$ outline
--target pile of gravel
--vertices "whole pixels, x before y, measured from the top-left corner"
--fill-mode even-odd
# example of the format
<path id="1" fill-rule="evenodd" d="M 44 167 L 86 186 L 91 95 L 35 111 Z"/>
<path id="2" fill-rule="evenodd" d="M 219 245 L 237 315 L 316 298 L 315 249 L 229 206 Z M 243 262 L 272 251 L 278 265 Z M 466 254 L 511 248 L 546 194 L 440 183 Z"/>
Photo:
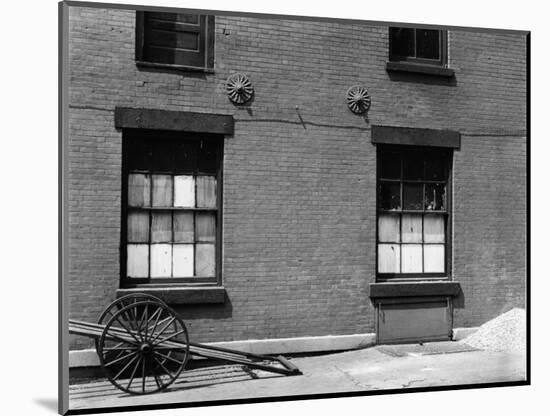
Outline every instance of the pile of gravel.
<path id="1" fill-rule="evenodd" d="M 525 353 L 526 349 L 526 314 L 524 309 L 519 308 L 515 308 L 485 323 L 473 334 L 460 341 L 476 348 L 493 351 Z"/>

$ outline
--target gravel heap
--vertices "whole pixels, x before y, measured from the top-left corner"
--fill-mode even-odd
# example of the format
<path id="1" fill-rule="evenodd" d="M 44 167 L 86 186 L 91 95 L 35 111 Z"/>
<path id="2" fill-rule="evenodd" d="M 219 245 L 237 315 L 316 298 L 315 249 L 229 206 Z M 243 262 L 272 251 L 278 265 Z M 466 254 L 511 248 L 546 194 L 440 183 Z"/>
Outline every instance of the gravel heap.
<path id="1" fill-rule="evenodd" d="M 526 349 L 526 314 L 524 309 L 519 308 L 515 308 L 485 323 L 473 334 L 460 341 L 476 348 L 493 351 L 525 353 Z"/>

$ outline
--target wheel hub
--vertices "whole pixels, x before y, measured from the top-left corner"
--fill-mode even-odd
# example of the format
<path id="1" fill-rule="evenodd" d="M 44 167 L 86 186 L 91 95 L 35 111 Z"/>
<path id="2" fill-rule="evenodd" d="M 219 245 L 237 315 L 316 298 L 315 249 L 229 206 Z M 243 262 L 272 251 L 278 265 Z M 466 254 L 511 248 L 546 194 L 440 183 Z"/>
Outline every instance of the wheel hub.
<path id="1" fill-rule="evenodd" d="M 140 345 L 140 350 L 143 355 L 147 355 L 153 352 L 153 347 L 150 343 L 146 342 L 145 342 Z"/>

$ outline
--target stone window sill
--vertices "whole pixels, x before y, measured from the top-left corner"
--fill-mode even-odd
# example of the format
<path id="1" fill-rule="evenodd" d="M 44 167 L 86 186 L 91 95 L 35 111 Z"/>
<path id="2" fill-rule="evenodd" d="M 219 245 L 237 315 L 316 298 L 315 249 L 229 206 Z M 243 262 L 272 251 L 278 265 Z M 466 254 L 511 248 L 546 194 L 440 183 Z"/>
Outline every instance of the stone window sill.
<path id="1" fill-rule="evenodd" d="M 455 75 L 455 71 L 452 69 L 434 65 L 421 64 L 417 63 L 403 62 L 390 62 L 392 61 L 386 63 L 386 70 L 389 72 L 403 72 L 420 74 L 437 76 L 441 77 L 450 78 Z"/>
<path id="2" fill-rule="evenodd" d="M 116 291 L 117 298 L 126 295 L 136 293 L 143 293 L 152 295 L 158 297 L 166 303 L 171 305 L 178 304 L 219 304 L 225 302 L 225 288 L 221 286 L 177 287 L 153 287 L 144 286 L 133 288 L 121 288 Z"/>
<path id="3" fill-rule="evenodd" d="M 437 282 L 403 282 L 381 283 L 371 283 L 369 286 L 369 296 L 372 298 L 397 297 L 411 297 L 434 296 L 457 296 L 460 292 L 460 284 L 457 282 L 445 281 L 439 281 Z"/>
<path id="4" fill-rule="evenodd" d="M 136 64 L 138 67 L 149 68 L 165 69 L 179 71 L 196 72 L 208 74 L 214 74 L 215 72 L 213 68 L 201 67 L 185 66 L 187 65 L 170 64 L 151 62 L 146 61 L 136 60 Z"/>

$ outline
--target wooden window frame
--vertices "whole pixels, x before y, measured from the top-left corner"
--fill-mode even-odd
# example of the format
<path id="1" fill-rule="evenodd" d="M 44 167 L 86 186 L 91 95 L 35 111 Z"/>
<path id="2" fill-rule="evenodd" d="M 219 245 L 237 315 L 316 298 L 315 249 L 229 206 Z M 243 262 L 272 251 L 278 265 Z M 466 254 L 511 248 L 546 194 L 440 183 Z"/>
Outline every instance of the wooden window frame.
<path id="1" fill-rule="evenodd" d="M 122 137 L 122 185 L 121 208 L 120 269 L 121 288 L 129 288 L 142 287 L 157 288 L 179 286 L 222 286 L 222 280 L 221 266 L 222 262 L 222 226 L 223 164 L 224 136 L 219 134 L 195 133 L 125 128 Z M 136 210 L 182 212 L 211 212 L 216 211 L 215 252 L 215 277 L 208 277 L 133 278 L 127 277 L 127 228 L 128 214 L 130 210 Z M 172 175 L 189 174 L 188 170 L 176 171 L 161 170 L 163 171 L 148 170 L 144 171 L 130 170 L 128 164 L 130 153 L 130 141 L 144 138 L 155 141 L 150 136 L 156 136 L 162 139 L 181 140 L 210 140 L 216 142 L 218 147 L 216 162 L 217 166 L 215 174 L 200 175 L 198 171 L 192 173 L 193 177 L 202 176 L 215 176 L 217 181 L 216 192 L 216 208 L 184 208 L 177 207 L 163 208 L 147 207 L 137 208 L 128 206 L 128 179 L 130 173 L 138 173 Z M 151 222 L 149 228 L 149 241 L 151 238 Z"/>
<path id="2" fill-rule="evenodd" d="M 439 34 L 439 59 L 418 58 L 415 56 L 402 56 L 393 54 L 392 47 L 393 39 L 391 35 L 391 28 L 400 28 L 396 26 L 388 27 L 389 49 L 389 62 L 398 62 L 440 67 L 446 67 L 447 65 L 448 48 L 447 37 L 447 30 L 438 30 Z M 407 28 L 414 30 L 415 37 L 416 39 L 416 31 L 424 28 Z M 415 50 L 416 48 L 416 41 L 415 43 Z"/>
<path id="3" fill-rule="evenodd" d="M 377 282 L 387 282 L 439 280 L 452 280 L 452 250 L 451 246 L 452 238 L 452 231 L 451 227 L 452 221 L 452 166 L 453 154 L 451 149 L 421 146 L 398 145 L 378 144 L 377 149 L 377 179 L 376 184 L 377 194 L 376 239 L 376 257 L 375 262 Z M 436 273 L 380 273 L 378 264 L 379 236 L 379 214 L 392 214 L 399 215 L 400 219 L 399 224 L 400 246 L 408 244 L 402 242 L 401 217 L 406 213 L 421 214 L 423 225 L 425 215 L 445 215 L 444 262 L 444 272 Z M 423 185 L 422 210 L 404 210 L 403 205 L 403 183 L 420 183 L 424 185 L 428 183 L 440 183 L 444 181 L 432 181 L 424 179 L 412 180 L 403 178 L 403 159 L 416 153 L 431 153 L 445 157 L 446 176 L 445 210 L 425 210 L 425 189 Z M 380 188 L 382 182 L 393 182 L 400 183 L 400 202 L 401 206 L 399 210 L 387 210 L 381 208 Z M 401 158 L 400 175 L 399 179 L 382 178 L 382 157 L 385 152 L 399 153 Z M 423 235 L 424 224 L 422 230 L 422 242 L 409 244 L 420 244 L 424 247 Z M 400 254 L 400 263 L 402 262 Z"/>
<path id="4" fill-rule="evenodd" d="M 215 17 L 212 15 L 198 15 L 200 18 L 205 17 L 205 22 L 204 33 L 200 32 L 205 38 L 204 63 L 200 66 L 189 65 L 184 63 L 177 63 L 155 62 L 148 58 L 146 52 L 145 26 L 149 15 L 155 12 L 136 11 L 136 24 L 135 47 L 135 61 L 138 66 L 149 67 L 154 67 L 178 70 L 214 73 L 215 35 Z"/>

